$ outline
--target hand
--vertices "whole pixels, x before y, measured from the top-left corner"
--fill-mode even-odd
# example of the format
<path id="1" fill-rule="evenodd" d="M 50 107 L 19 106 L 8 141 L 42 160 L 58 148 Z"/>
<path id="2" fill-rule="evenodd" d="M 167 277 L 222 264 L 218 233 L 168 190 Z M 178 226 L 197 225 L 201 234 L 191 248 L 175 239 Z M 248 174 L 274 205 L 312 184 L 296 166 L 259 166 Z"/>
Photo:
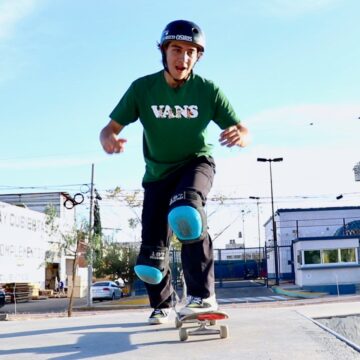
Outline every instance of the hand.
<path id="1" fill-rule="evenodd" d="M 247 128 L 240 124 L 236 124 L 238 125 L 231 126 L 223 131 L 220 135 L 219 141 L 222 146 L 232 147 L 236 145 L 241 147 L 245 147 L 248 143 L 248 132 Z"/>
<path id="2" fill-rule="evenodd" d="M 120 153 L 124 152 L 125 148 L 125 144 L 127 141 L 126 139 L 120 138 L 116 138 L 114 135 L 110 137 L 101 141 L 103 148 L 104 149 L 106 153 L 111 154 L 116 153 Z"/>
<path id="3" fill-rule="evenodd" d="M 117 136 L 123 128 L 123 125 L 118 124 L 114 121 L 110 121 L 108 125 L 103 128 L 100 134 L 100 141 L 103 148 L 106 153 L 110 154 L 123 152 L 125 149 L 125 144 L 127 140 L 123 138 L 117 138 Z"/>

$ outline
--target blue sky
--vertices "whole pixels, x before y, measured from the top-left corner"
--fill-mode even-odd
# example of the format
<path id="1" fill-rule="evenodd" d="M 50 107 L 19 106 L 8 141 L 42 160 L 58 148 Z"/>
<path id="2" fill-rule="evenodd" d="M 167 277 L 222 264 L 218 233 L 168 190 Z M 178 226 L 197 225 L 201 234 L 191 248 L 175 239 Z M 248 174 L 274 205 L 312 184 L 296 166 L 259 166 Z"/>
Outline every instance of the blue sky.
<path id="1" fill-rule="evenodd" d="M 219 168 L 213 193 L 246 199 L 251 195 L 263 197 L 262 217 L 268 217 L 269 175 L 267 164 L 257 163 L 255 158 L 281 156 L 285 161 L 274 165 L 274 189 L 279 207 L 341 205 L 333 199 L 339 193 L 345 194 L 341 204 L 359 205 L 360 183 L 354 181 L 353 167 L 360 159 L 358 140 L 360 129 L 360 45 L 359 0 L 222 0 L 185 0 L 180 3 L 162 0 L 107 1 L 84 0 L 0 0 L 0 110 L 1 128 L 0 157 L 0 193 L 14 193 L 31 186 L 27 191 L 65 190 L 77 193 L 80 184 L 90 182 L 91 163 L 95 163 L 95 184 L 102 191 L 119 186 L 125 189 L 139 189 L 144 168 L 141 151 L 141 128 L 135 124 L 123 132 L 128 141 L 126 152 L 119 156 L 109 156 L 103 153 L 98 141 L 99 130 L 108 122 L 108 115 L 133 80 L 144 75 L 161 69 L 160 54 L 155 46 L 165 25 L 179 17 L 197 22 L 204 30 L 207 39 L 206 54 L 196 66 L 195 72 L 214 81 L 221 87 L 252 134 L 252 145 L 246 149 L 224 149 L 216 144 L 219 130 L 215 127 L 210 127 L 210 138 L 216 145 L 214 154 Z M 254 209 L 254 205 L 244 200 L 246 208 Z M 301 202 L 304 196 L 310 196 L 311 202 Z M 219 210 L 218 217 L 229 216 Z M 255 218 L 253 210 L 248 223 Z"/>

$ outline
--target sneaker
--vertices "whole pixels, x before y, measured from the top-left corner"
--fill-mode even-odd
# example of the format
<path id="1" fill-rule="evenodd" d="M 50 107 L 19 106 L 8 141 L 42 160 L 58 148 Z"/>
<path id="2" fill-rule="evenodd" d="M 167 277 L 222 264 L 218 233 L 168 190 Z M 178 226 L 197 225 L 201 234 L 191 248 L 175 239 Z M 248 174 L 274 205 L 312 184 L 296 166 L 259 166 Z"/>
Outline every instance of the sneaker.
<path id="1" fill-rule="evenodd" d="M 170 308 L 163 308 L 161 309 L 154 309 L 150 316 L 148 320 L 149 324 L 153 325 L 160 324 L 164 324 L 168 322 L 169 321 L 169 317 L 171 310 Z"/>
<path id="2" fill-rule="evenodd" d="M 208 298 L 204 299 L 197 297 L 193 296 L 189 296 L 187 300 L 187 303 L 184 308 L 180 310 L 180 316 L 182 316 L 189 315 L 195 313 L 200 313 L 205 312 L 214 311 L 218 310 L 218 305 L 217 303 L 215 294 L 214 294 Z"/>

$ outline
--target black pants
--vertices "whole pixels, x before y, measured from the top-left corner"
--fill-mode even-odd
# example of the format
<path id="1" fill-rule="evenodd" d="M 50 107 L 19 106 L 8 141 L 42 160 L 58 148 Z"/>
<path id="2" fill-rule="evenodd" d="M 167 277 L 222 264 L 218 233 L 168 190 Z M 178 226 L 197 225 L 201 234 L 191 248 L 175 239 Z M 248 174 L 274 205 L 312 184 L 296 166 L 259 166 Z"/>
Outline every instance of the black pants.
<path id="1" fill-rule="evenodd" d="M 188 191 L 196 191 L 201 197 L 203 206 L 205 206 L 207 195 L 211 189 L 215 172 L 215 163 L 211 157 L 202 156 L 193 160 L 189 163 L 165 179 L 156 182 L 144 183 L 144 199 L 142 215 L 142 245 L 169 247 L 170 237 L 172 233 L 167 221 L 170 200 L 174 195 Z M 182 244 L 181 255 L 182 264 L 188 295 L 196 296 L 204 298 L 211 296 L 214 292 L 214 263 L 212 241 L 207 231 L 204 240 L 189 244 Z M 171 306 L 171 298 L 173 291 L 171 280 L 171 272 L 169 270 L 161 282 L 157 285 L 153 285 L 145 283 L 152 308 L 165 308 Z"/>

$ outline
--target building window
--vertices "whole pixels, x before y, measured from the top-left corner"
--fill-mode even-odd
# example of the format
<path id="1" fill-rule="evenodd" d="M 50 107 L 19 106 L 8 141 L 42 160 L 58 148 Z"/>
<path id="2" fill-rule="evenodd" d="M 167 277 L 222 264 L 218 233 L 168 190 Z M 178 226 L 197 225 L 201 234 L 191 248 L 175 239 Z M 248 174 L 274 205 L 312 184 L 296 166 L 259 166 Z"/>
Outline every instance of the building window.
<path id="1" fill-rule="evenodd" d="M 328 249 L 326 250 L 322 250 L 322 263 L 326 264 L 333 263 L 337 263 L 339 262 L 339 258 L 338 249 Z"/>
<path id="2" fill-rule="evenodd" d="M 322 264 L 327 265 L 331 264 L 352 263 L 357 263 L 358 261 L 357 257 L 356 248 L 345 248 L 343 249 L 333 249 L 311 250 L 304 250 L 303 253 L 304 265 L 311 265 Z M 299 255 L 298 257 L 298 263 L 301 264 L 301 261 L 299 261 Z"/>
<path id="3" fill-rule="evenodd" d="M 356 253 L 354 248 L 350 248 L 346 249 L 339 249 L 340 251 L 340 261 L 343 262 L 356 262 Z"/>
<path id="4" fill-rule="evenodd" d="M 304 251 L 304 263 L 305 265 L 316 264 L 321 264 L 321 261 L 320 250 L 306 250 L 308 251 Z"/>

